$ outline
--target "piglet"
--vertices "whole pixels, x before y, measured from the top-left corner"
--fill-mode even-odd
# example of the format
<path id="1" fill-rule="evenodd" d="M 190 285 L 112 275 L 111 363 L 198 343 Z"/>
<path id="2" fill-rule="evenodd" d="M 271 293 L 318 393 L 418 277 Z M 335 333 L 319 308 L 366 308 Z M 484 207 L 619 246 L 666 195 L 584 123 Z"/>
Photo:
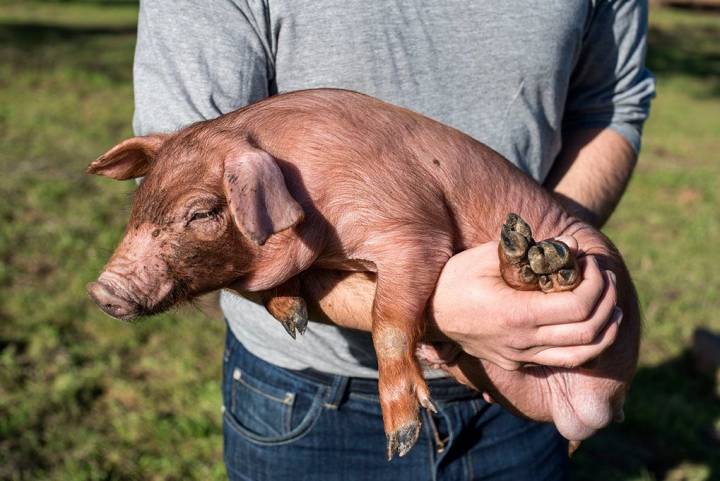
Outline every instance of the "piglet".
<path id="1" fill-rule="evenodd" d="M 291 335 L 306 330 L 307 312 L 297 275 L 310 268 L 376 272 L 377 286 L 373 308 L 372 337 L 378 360 L 380 398 L 387 440 L 387 458 L 408 453 L 420 433 L 419 406 L 435 409 L 414 350 L 424 331 L 424 310 L 445 262 L 455 253 L 501 236 L 499 259 L 502 275 L 513 288 L 550 291 L 571 289 L 581 281 L 573 255 L 564 244 L 553 241 L 536 243 L 524 218 L 530 220 L 541 239 L 566 233 L 579 225 L 547 192 L 496 152 L 462 133 L 418 114 L 358 93 L 325 88 L 277 95 L 215 119 L 194 124 L 171 134 L 158 134 L 126 139 L 90 164 L 88 172 L 121 180 L 145 176 L 135 194 L 125 236 L 96 282 L 88 284 L 88 292 L 101 309 L 113 317 L 128 320 L 166 310 L 177 303 L 210 291 L 231 286 L 239 291 L 264 293 L 266 306 Z"/>

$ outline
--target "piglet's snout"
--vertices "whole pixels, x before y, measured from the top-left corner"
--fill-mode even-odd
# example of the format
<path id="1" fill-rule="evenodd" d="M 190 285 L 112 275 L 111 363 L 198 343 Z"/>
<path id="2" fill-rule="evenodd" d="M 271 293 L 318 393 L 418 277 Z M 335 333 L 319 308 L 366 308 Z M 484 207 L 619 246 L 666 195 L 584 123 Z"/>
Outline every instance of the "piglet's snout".
<path id="1" fill-rule="evenodd" d="M 138 316 L 138 304 L 121 296 L 110 286 L 99 281 L 89 283 L 86 287 L 88 294 L 99 307 L 106 313 L 114 318 L 122 320 L 130 320 Z"/>

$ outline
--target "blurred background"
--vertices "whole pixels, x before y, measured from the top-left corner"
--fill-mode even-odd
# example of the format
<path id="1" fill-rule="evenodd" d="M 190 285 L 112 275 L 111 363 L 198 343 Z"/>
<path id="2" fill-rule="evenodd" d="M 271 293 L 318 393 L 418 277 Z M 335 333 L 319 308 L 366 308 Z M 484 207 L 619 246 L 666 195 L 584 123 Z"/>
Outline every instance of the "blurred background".
<path id="1" fill-rule="evenodd" d="M 123 231 L 134 185 L 83 175 L 87 164 L 115 142 L 131 134 L 132 98 L 131 77 L 137 7 L 136 1 L 0 1 L 0 479 L 115 480 L 224 480 L 219 386 L 224 326 L 211 301 L 132 325 L 106 318 L 85 296 L 84 284 L 93 280 Z M 645 318 L 641 365 L 626 407 L 626 419 L 583 444 L 572 460 L 574 480 L 720 480 L 720 406 L 717 363 L 699 363 L 692 349 L 696 328 L 720 329 L 720 9 L 684 8 L 686 2 L 651 6 L 648 64 L 658 78 L 658 95 L 645 131 L 643 151 L 629 190 L 606 230 L 624 254 L 638 286 Z M 712 339 L 696 334 L 704 358 L 713 357 Z"/>

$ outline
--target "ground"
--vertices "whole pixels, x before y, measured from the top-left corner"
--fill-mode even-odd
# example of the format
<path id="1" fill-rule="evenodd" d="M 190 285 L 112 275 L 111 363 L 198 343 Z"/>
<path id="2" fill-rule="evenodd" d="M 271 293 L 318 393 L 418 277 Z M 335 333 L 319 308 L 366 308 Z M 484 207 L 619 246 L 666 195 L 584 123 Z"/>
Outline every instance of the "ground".
<path id="1" fill-rule="evenodd" d="M 113 479 L 174 480 L 223 480 L 219 381 L 224 327 L 221 320 L 194 307 L 132 325 L 106 318 L 86 297 L 83 286 L 96 275 L 122 233 L 133 185 L 85 176 L 82 169 L 103 150 L 131 133 L 132 100 L 131 68 L 137 7 L 133 1 L 17 2 L 0 1 L 0 226 L 0 479 L 108 480 Z M 720 252 L 714 247 L 720 239 L 719 187 L 720 157 L 720 14 L 671 10 L 652 9 L 649 64 L 657 75 L 659 94 L 646 130 L 640 163 L 626 195 L 606 230 L 622 250 L 638 285 L 645 317 L 641 366 L 626 408 L 627 419 L 583 444 L 572 461 L 574 480 L 720 480 L 720 446 L 709 433 L 720 418 L 720 407 L 712 380 L 695 373 L 687 352 L 691 335 L 698 325 L 720 330 Z"/>

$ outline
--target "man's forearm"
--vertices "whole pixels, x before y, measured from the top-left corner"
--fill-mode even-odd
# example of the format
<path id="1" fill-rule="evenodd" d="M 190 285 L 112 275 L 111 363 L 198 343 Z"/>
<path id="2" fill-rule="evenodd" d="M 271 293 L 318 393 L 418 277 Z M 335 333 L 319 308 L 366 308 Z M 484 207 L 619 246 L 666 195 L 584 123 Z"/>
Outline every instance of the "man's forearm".
<path id="1" fill-rule="evenodd" d="M 599 228 L 605 223 L 617 205 L 626 187 L 636 163 L 636 154 L 626 139 L 612 129 L 582 129 L 567 134 L 563 140 L 564 146 L 544 184 L 546 188 L 553 191 L 560 202 L 575 216 Z"/>
<path id="2" fill-rule="evenodd" d="M 330 324 L 335 324 L 347 328 L 370 332 L 372 328 L 372 308 L 376 285 L 374 274 L 363 272 L 347 272 L 323 270 L 310 270 L 301 274 L 302 294 L 308 304 L 310 319 Z M 427 322 L 424 337 L 425 341 L 450 341 L 433 322 Z"/>
<path id="3" fill-rule="evenodd" d="M 347 272 L 323 270 L 310 270 L 301 274 L 302 295 L 308 303 L 310 318 L 317 321 L 340 325 L 346 328 L 356 329 L 370 332 L 372 325 L 372 307 L 375 291 L 375 279 L 373 274 L 360 272 Z"/>

